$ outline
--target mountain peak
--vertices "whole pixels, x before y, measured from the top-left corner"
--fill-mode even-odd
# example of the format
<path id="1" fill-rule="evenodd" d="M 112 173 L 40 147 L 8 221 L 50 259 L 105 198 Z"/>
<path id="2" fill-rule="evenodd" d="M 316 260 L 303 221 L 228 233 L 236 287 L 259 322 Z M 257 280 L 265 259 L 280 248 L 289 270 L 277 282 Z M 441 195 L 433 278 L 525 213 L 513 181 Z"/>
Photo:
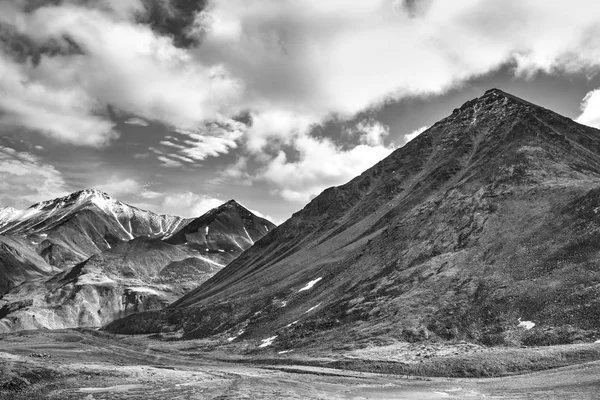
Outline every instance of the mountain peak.
<path id="1" fill-rule="evenodd" d="M 98 196 L 106 198 L 110 198 L 110 197 L 107 193 L 97 189 L 91 188 L 87 189 L 85 189 L 77 191 L 71 194 L 73 196 L 83 197 Z"/>

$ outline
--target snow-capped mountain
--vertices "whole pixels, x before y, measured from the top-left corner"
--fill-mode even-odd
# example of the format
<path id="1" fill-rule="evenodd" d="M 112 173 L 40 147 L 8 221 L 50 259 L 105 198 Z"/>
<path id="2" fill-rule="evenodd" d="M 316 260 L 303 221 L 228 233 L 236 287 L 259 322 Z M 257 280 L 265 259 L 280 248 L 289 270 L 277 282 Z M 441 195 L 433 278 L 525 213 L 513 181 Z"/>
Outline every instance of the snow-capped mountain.
<path id="1" fill-rule="evenodd" d="M 158 214 L 131 206 L 112 198 L 105 193 L 92 189 L 77 191 L 67 196 L 35 204 L 24 210 L 7 213 L 10 217 L 4 224 L 0 224 L 0 234 L 26 236 L 31 240 L 31 244 L 38 248 L 38 252 L 50 265 L 65 267 L 84 260 L 93 254 L 106 250 L 119 243 L 139 237 L 152 237 L 161 238 L 170 236 L 191 220 L 175 216 Z"/>
<path id="2" fill-rule="evenodd" d="M 140 236 L 169 236 L 187 220 L 183 218 L 169 215 L 160 215 L 128 205 L 112 198 L 105 193 L 94 189 L 88 189 L 75 192 L 67 196 L 35 204 L 25 210 L 20 211 L 8 208 L 0 211 L 0 234 L 24 234 L 41 233 L 55 228 L 80 212 L 88 210 L 94 212 L 102 211 L 115 229 L 115 235 L 120 238 L 129 239 Z M 3 222 L 3 218 L 6 213 L 7 218 Z"/>
<path id="3" fill-rule="evenodd" d="M 169 215 L 161 215 L 125 204 L 99 191 L 91 189 L 79 191 L 64 197 L 38 203 L 25 210 L 3 209 L 4 222 L 0 227 L 0 332 L 36 328 L 58 328 L 100 325 L 133 312 L 161 308 L 208 279 L 234 259 L 275 226 L 269 221 L 256 216 L 233 200 L 222 205 L 197 218 L 186 219 Z"/>
<path id="4" fill-rule="evenodd" d="M 12 207 L 0 207 L 0 227 L 2 227 L 6 225 L 16 218 L 15 217 L 21 214 L 21 211 L 16 209 Z"/>

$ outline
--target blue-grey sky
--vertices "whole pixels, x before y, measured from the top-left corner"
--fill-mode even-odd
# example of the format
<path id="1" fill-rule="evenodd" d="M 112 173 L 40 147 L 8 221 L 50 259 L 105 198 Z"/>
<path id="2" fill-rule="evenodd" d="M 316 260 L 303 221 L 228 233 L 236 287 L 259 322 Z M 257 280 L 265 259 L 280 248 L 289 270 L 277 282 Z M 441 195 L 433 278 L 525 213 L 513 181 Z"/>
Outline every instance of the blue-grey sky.
<path id="1" fill-rule="evenodd" d="M 600 123 L 600 2 L 592 1 L 503 0 L 492 2 L 481 0 L 380 0 L 376 1 L 308 0 L 5 0 L 0 3 L 0 205 L 24 208 L 35 202 L 84 188 L 98 188 L 125 202 L 158 212 L 194 216 L 233 198 L 279 224 L 328 186 L 343 184 L 467 101 L 494 86 L 594 127 Z"/>

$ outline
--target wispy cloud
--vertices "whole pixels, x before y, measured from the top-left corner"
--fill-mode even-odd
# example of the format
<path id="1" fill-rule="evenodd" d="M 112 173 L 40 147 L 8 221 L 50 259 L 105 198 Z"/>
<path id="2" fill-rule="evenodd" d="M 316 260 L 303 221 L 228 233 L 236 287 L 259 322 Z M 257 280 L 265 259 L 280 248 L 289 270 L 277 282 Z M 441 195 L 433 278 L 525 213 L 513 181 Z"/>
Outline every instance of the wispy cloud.
<path id="1" fill-rule="evenodd" d="M 141 118 L 136 117 L 132 117 L 123 122 L 126 124 L 146 127 L 150 124 L 145 120 Z"/>

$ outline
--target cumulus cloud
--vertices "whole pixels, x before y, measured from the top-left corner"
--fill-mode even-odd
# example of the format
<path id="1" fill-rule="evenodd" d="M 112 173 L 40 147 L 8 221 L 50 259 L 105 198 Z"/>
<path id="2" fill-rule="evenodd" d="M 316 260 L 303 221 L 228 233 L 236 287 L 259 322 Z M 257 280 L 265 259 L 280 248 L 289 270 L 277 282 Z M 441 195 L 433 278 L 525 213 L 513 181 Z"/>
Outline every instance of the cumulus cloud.
<path id="1" fill-rule="evenodd" d="M 5 146 L 0 146 L 0 205 L 5 206 L 11 206 L 17 208 L 25 208 L 35 203 L 52 198 L 63 196 L 68 193 L 67 186 L 61 173 L 54 167 L 43 162 L 39 157 L 27 152 L 20 152 Z"/>
<path id="2" fill-rule="evenodd" d="M 579 70 L 598 64 L 600 53 L 597 33 L 600 20 L 600 4 L 594 1 L 554 2 L 550 5 L 543 0 L 494 2 L 471 0 L 458 2 L 436 1 L 408 1 L 386 0 L 348 3 L 342 0 L 331 0 L 315 3 L 309 0 L 291 1 L 269 0 L 258 2 L 231 0 L 214 2 L 197 17 L 198 30 L 203 36 L 203 44 L 196 50 L 202 58 L 221 63 L 246 85 L 245 98 L 256 108 L 266 110 L 272 105 L 308 116 L 317 116 L 329 111 L 351 116 L 367 107 L 390 98 L 440 93 L 469 78 L 490 72 L 507 62 L 514 62 L 519 74 L 531 74 L 536 71 Z"/>
<path id="3" fill-rule="evenodd" d="M 428 126 L 423 126 L 419 128 L 418 128 L 413 131 L 409 133 L 404 135 L 404 137 L 405 143 L 406 143 L 412 140 L 416 137 L 418 136 L 427 129 L 428 129 Z"/>
<path id="4" fill-rule="evenodd" d="M 185 217 L 198 217 L 204 214 L 210 210 L 223 204 L 225 202 L 220 199 L 205 195 L 201 195 L 191 192 L 185 192 L 183 193 L 177 193 L 166 196 L 160 206 L 161 212 L 168 214 L 177 215 Z"/>
<path id="5" fill-rule="evenodd" d="M 386 125 L 372 118 L 360 120 L 353 128 L 348 130 L 348 134 L 358 136 L 360 143 L 372 146 L 378 146 L 383 145 L 384 138 L 389 135 L 389 126 Z"/>
<path id="6" fill-rule="evenodd" d="M 341 148 L 330 139 L 311 137 L 311 128 L 332 114 L 342 120 L 353 118 L 357 113 L 390 100 L 442 93 L 474 77 L 492 72 L 509 62 L 518 76 L 532 76 L 541 71 L 548 73 L 595 73 L 600 66 L 600 2 L 588 0 L 554 1 L 541 0 L 492 2 L 480 0 L 453 2 L 441 0 L 314 1 L 308 0 L 214 0 L 194 17 L 193 27 L 184 27 L 176 39 L 140 17 L 146 10 L 139 0 L 104 0 L 97 2 L 57 2 L 25 12 L 22 1 L 0 2 L 0 23 L 40 48 L 51 43 L 55 52 L 41 52 L 38 58 L 15 56 L 9 46 L 0 47 L 0 115 L 0 125 L 25 127 L 61 141 L 91 146 L 104 146 L 118 135 L 107 108 L 176 128 L 171 138 L 166 138 L 154 151 L 162 165 L 173 168 L 184 167 L 243 148 L 247 156 L 266 165 L 258 175 L 286 198 L 304 201 L 324 187 L 344 182 L 390 152 L 383 144 L 390 131 L 382 125 L 364 123 L 359 143 L 353 148 Z M 596 91 L 585 98 L 580 121 L 598 125 Z M 236 123 L 234 118 L 246 111 L 251 118 L 248 124 Z"/>
<path id="7" fill-rule="evenodd" d="M 341 149 L 328 139 L 319 139 L 308 136 L 300 136 L 294 143 L 294 147 L 298 152 L 299 156 L 298 160 L 289 160 L 287 155 L 283 150 L 269 163 L 259 176 L 275 188 L 276 192 L 288 201 L 305 202 L 328 187 L 348 181 L 388 155 L 393 149 L 382 146 L 370 146 L 362 144 L 348 150 Z"/>
<path id="8" fill-rule="evenodd" d="M 61 87 L 39 81 L 30 77 L 40 72 L 48 64 L 41 64 L 36 67 L 29 62 L 21 65 L 11 60 L 0 48 L 0 127 L 20 126 L 28 128 L 64 142 L 93 146 L 102 146 L 117 136 L 112 122 L 101 114 L 100 105 L 91 95 L 81 88 L 71 85 Z M 60 74 L 69 74 L 73 70 L 72 66 L 64 65 Z"/>
<path id="9" fill-rule="evenodd" d="M 581 111 L 581 115 L 578 117 L 577 122 L 597 128 L 600 128 L 600 89 L 595 89 L 597 90 L 590 91 L 583 99 L 580 107 Z"/>
<path id="10" fill-rule="evenodd" d="M 310 142 L 309 129 L 332 113 L 343 119 L 387 101 L 416 96 L 440 94 L 472 78 L 492 72 L 508 63 L 513 64 L 516 76 L 532 76 L 541 71 L 552 73 L 592 72 L 600 66 L 600 3 L 580 0 L 571 3 L 536 0 L 526 1 L 487 2 L 480 0 L 453 2 L 437 0 L 352 2 L 333 0 L 316 3 L 309 0 L 294 1 L 268 0 L 257 2 L 232 0 L 214 2 L 197 16 L 195 33 L 202 36 L 202 45 L 194 51 L 197 56 L 208 62 L 218 62 L 245 84 L 240 101 L 252 110 L 253 124 L 245 138 L 245 144 L 251 152 L 269 162 L 263 150 L 280 151 L 261 176 L 287 199 L 307 200 L 307 193 L 313 194 L 328 184 L 339 184 L 362 169 L 348 167 L 344 172 L 329 163 L 350 158 L 361 151 L 379 155 L 390 152 L 380 146 L 387 132 L 382 126 L 371 126 L 356 149 L 343 152 L 335 151 L 336 145 L 325 139 L 313 141 L 339 158 L 326 159 L 325 171 L 335 170 L 339 173 L 316 171 L 302 144 Z M 301 155 L 300 161 L 288 157 L 282 147 L 292 145 Z M 421 132 L 415 131 L 404 138 L 410 140 Z"/>
<path id="11" fill-rule="evenodd" d="M 0 52 L 0 86 L 6 94 L 0 104 L 3 114 L 2 123 L 22 125 L 65 141 L 96 146 L 104 144 L 115 136 L 113 123 L 104 111 L 109 104 L 116 109 L 183 129 L 192 129 L 208 119 L 212 119 L 222 110 L 227 110 L 242 88 L 242 84 L 217 62 L 207 66 L 186 50 L 175 47 L 171 38 L 157 34 L 150 26 L 134 23 L 127 11 L 120 12 L 69 4 L 39 7 L 29 14 L 15 7 L 5 7 L 0 16 L 0 23 L 7 25 L 40 46 L 51 41 L 62 49 L 75 42 L 79 51 L 54 54 L 42 53 L 37 64 L 30 61 L 19 64 Z"/>

